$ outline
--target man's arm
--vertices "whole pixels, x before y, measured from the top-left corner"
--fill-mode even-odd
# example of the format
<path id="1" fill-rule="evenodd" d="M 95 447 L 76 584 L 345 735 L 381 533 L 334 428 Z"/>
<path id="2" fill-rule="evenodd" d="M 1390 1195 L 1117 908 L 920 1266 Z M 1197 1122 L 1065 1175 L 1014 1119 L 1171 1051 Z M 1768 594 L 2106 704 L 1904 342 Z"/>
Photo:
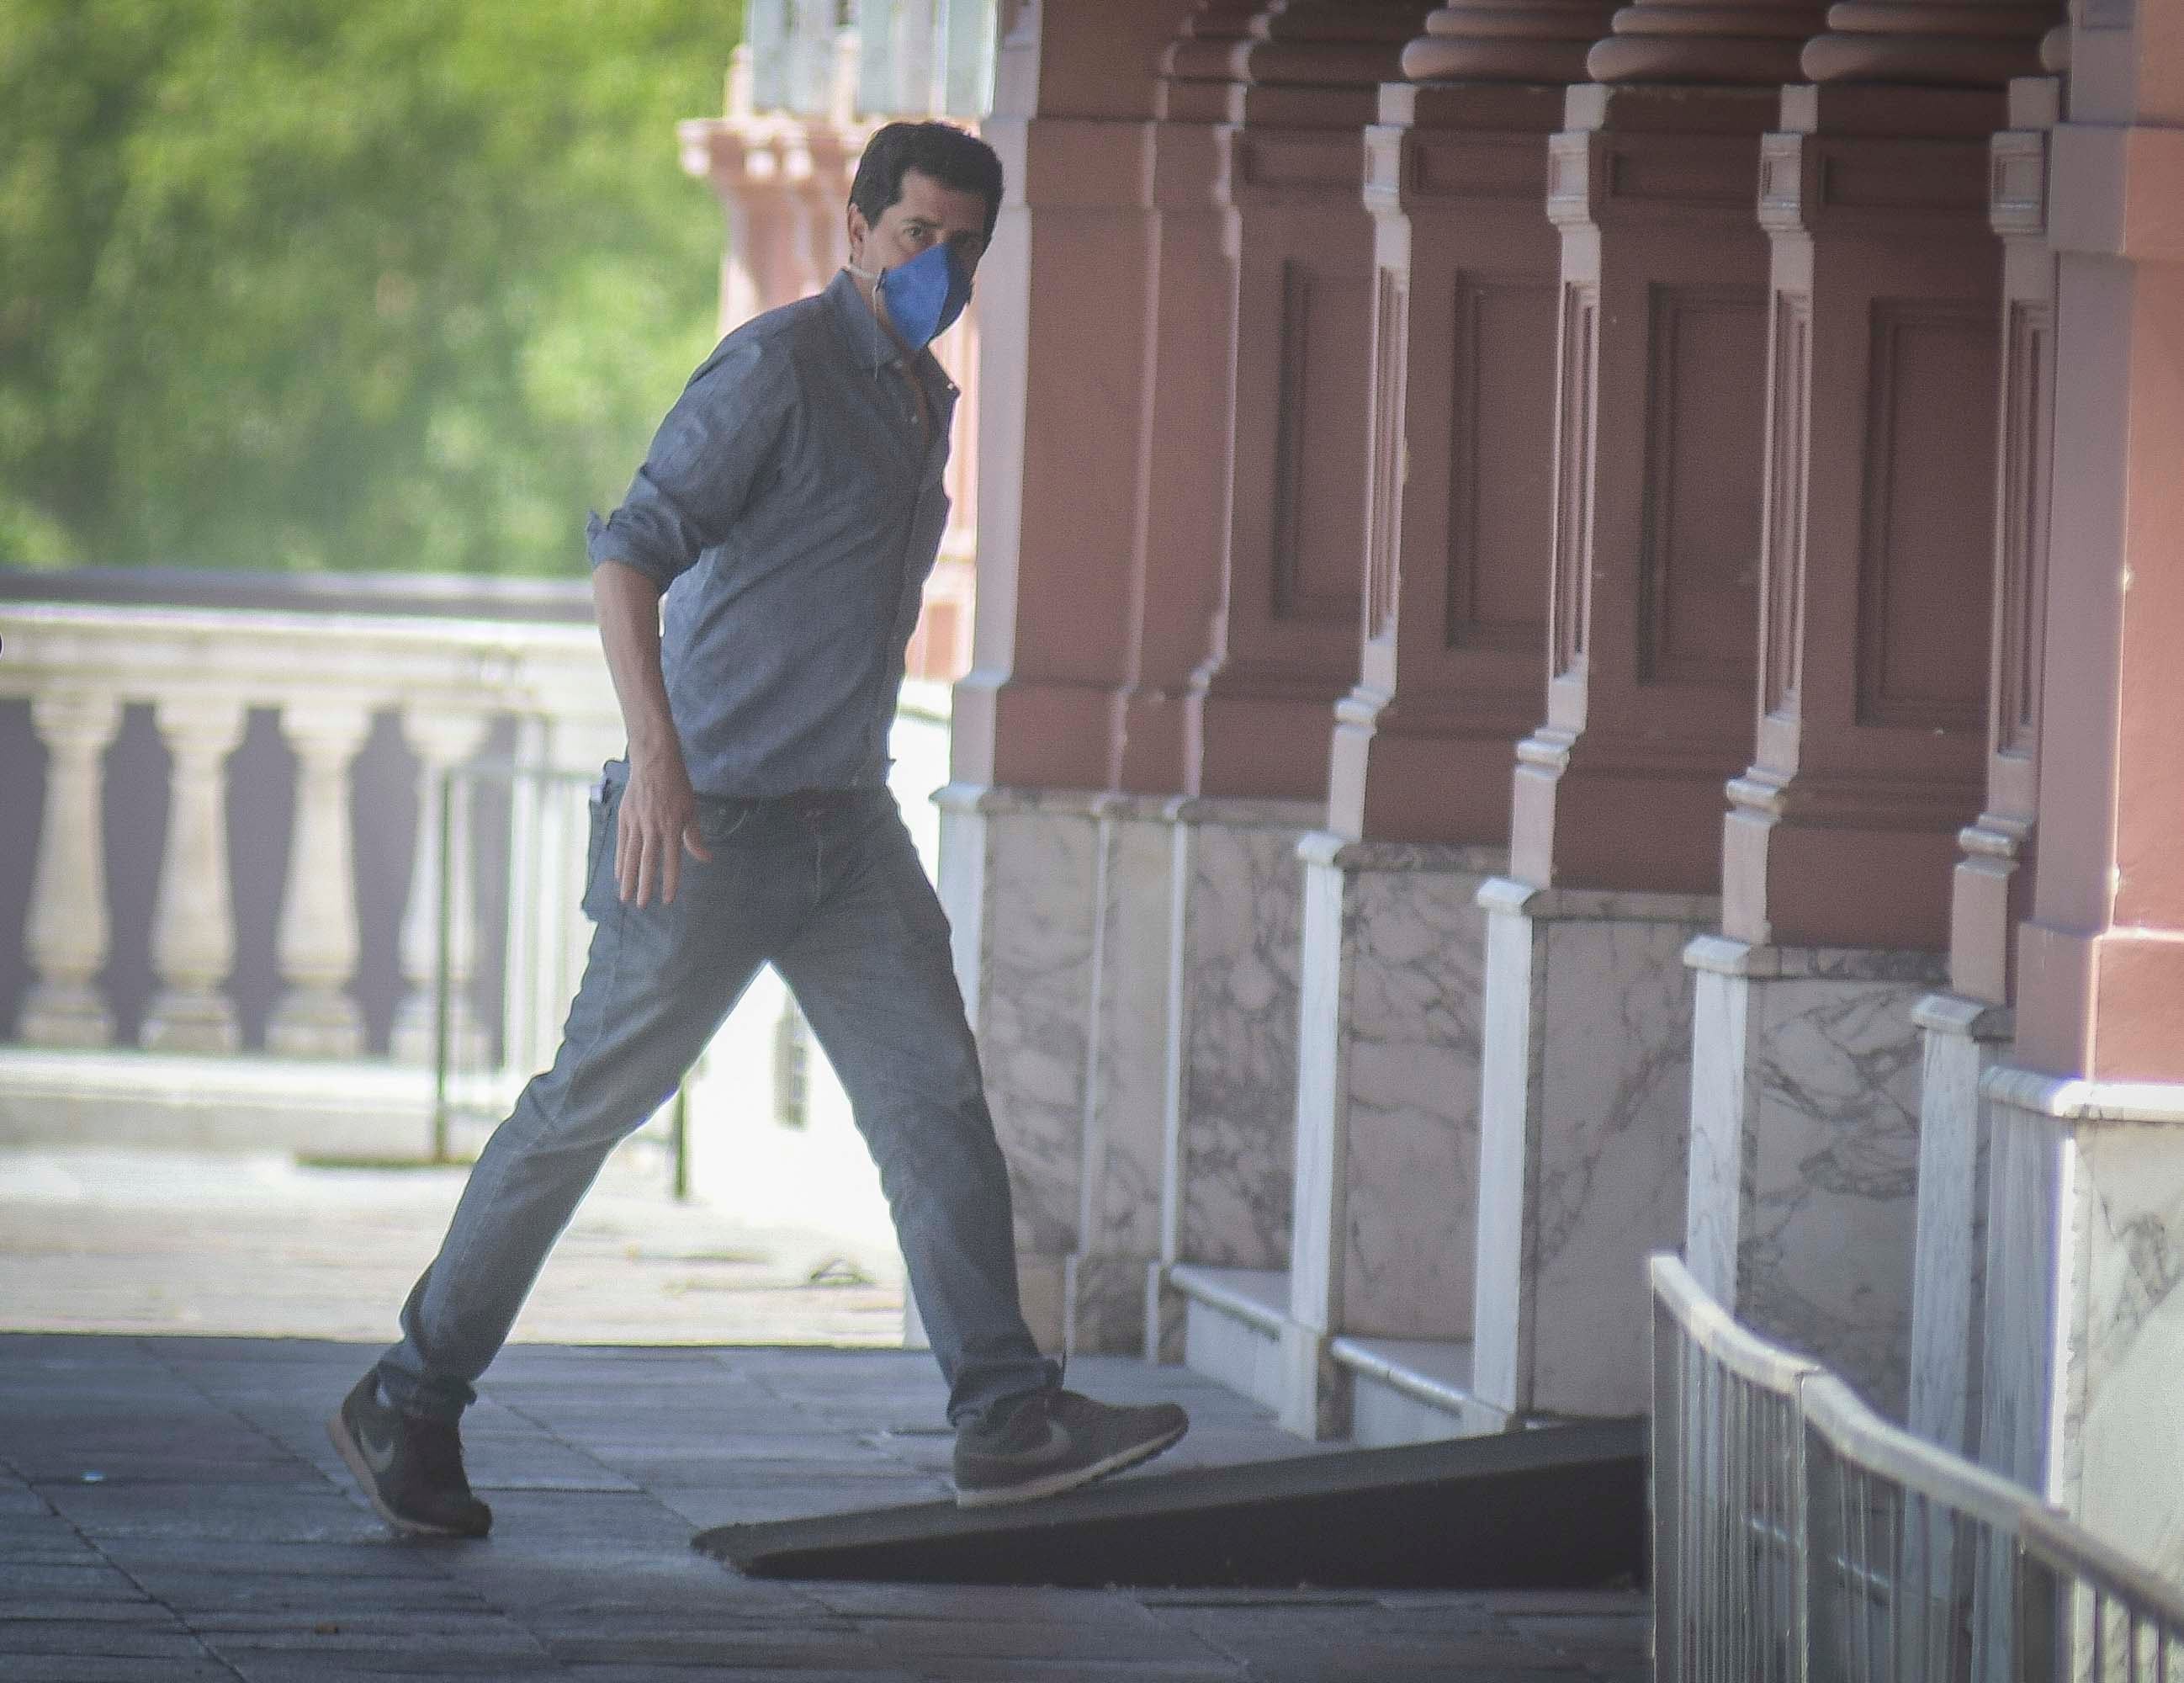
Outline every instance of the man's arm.
<path id="1" fill-rule="evenodd" d="M 682 849 L 703 862 L 710 859 L 696 822 L 695 800 L 673 722 L 661 670 L 659 615 L 660 588 L 649 575 L 616 560 L 602 560 L 593 571 L 593 598 L 605 656 L 628 736 L 630 771 L 617 815 L 616 871 L 620 899 L 643 907 L 656 885 L 663 904 L 672 902 L 678 887 Z"/>

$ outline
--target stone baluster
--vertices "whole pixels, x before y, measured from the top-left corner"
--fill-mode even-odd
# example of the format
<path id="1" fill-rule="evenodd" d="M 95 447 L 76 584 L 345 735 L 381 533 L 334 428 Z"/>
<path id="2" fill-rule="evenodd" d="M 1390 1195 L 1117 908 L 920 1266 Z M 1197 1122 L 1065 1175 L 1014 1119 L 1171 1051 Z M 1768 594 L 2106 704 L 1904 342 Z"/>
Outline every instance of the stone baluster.
<path id="1" fill-rule="evenodd" d="M 1517 748 L 1507 874 L 1481 889 L 1486 922 L 1473 1391 L 1479 1407 L 1506 1419 L 1535 1412 L 1618 1414 L 1646 1404 L 1644 1254 L 1676 1243 L 1683 1229 L 1691 989 L 1677 957 L 1717 917 L 1720 784 L 1749 757 L 1761 501 L 1768 246 L 1753 218 L 1760 138 L 1774 116 L 1782 35 L 1818 25 L 1818 9 L 1753 3 L 1686 10 L 1664 0 L 1622 9 L 1585 59 L 1592 81 L 1571 87 L 1551 150 L 1546 209 L 1561 235 L 1545 713 Z"/>
<path id="2" fill-rule="evenodd" d="M 475 974 L 476 940 L 471 833 L 473 788 L 458 782 L 452 805 L 446 801 L 448 772 L 476 754 L 490 722 L 484 716 L 448 710 L 436 703 L 404 707 L 403 730 L 419 761 L 417 843 L 399 942 L 400 969 L 407 991 L 395 1017 L 391 1041 L 392 1056 L 403 1062 L 429 1064 L 436 1056 L 437 995 L 443 979 L 447 990 L 451 1067 L 476 1069 L 482 1060 L 484 1039 L 470 989 Z M 439 953 L 443 927 L 447 943 L 444 968 Z"/>
<path id="3" fill-rule="evenodd" d="M 32 699 L 32 724 L 48 753 L 45 801 L 26 935 L 34 982 L 23 1009 L 19 1033 L 31 1045 L 98 1048 L 111 1043 L 114 1023 L 95 983 L 108 958 L 109 925 L 106 892 L 102 756 L 120 728 L 120 705 L 111 693 L 56 687 Z"/>
<path id="4" fill-rule="evenodd" d="M 268 1048 L 277 1055 L 306 1057 L 353 1057 L 362 1050 L 362 1022 L 348 988 L 356 969 L 358 943 L 349 769 L 370 729 L 370 716 L 361 702 L 327 699 L 292 702 L 283 709 L 281 725 L 299 760 L 295 822 L 276 949 L 280 977 L 286 989 L 268 1023 Z"/>
<path id="5" fill-rule="evenodd" d="M 2053 13 L 2029 23 L 2020 8 L 1838 4 L 1802 60 L 1814 83 L 1783 91 L 1779 131 L 1766 137 L 1760 211 L 1773 250 L 1760 716 L 1751 767 L 1729 784 L 1722 937 L 1693 945 L 1700 998 L 1695 1052 L 1690 1253 L 1694 1273 L 1743 1318 L 1834 1367 L 1892 1415 L 1906 1407 L 1922 1045 L 1913 1010 L 1946 976 L 1951 878 L 1960 828 L 1981 810 L 1989 663 L 2002 253 L 1988 220 L 1989 141 L 2007 117 L 1996 43 L 2016 39 L 2007 64 L 2031 70 Z M 1947 11 L 1953 35 L 1930 33 Z"/>
<path id="6" fill-rule="evenodd" d="M 2048 154 L 2062 85 L 2052 78 L 2021 78 L 2010 85 L 2010 130 L 1995 136 L 1992 147 L 1991 222 L 2003 241 L 2001 417 L 1997 483 L 1986 803 L 1979 818 L 1962 833 L 1952 887 L 1948 990 L 1920 1000 L 1914 1017 L 1924 1032 L 1908 1423 L 1916 1433 L 1964 1454 L 1975 1448 L 1984 1309 L 1983 1245 L 1990 1155 L 1981 1082 L 2012 1035 L 2015 929 L 2031 911 L 2032 834 L 2036 810 L 2049 511 L 2053 487 L 2056 259 L 2048 236 Z"/>
<path id="7" fill-rule="evenodd" d="M 152 958 L 160 984 L 146 1019 L 142 1038 L 148 1049 L 227 1053 L 236 1048 L 238 1034 L 232 1005 L 221 990 L 234 960 L 234 928 L 228 858 L 226 761 L 242 739 L 247 712 L 239 697 L 192 694 L 164 696 L 156 705 L 156 722 L 172 758 L 170 812 L 153 932 Z"/>
<path id="8" fill-rule="evenodd" d="M 1295 1208 L 1281 1417 L 1292 1431 L 1375 1439 L 1384 1390 L 1356 1390 L 1357 1363 L 1392 1339 L 1412 1362 L 1430 1346 L 1442 1373 L 1460 1370 L 1472 1329 L 1479 1188 L 1479 1037 L 1485 922 L 1477 894 L 1507 867 L 1509 755 L 1535 717 L 1546 671 L 1558 247 L 1545 215 L 1548 137 L 1561 125 L 1564 83 L 1582 77 L 1586 52 L 1607 25 L 1607 3 L 1444 5 L 1401 55 L 1407 81 L 1381 88 L 1378 123 L 1366 131 L 1365 199 L 1376 228 L 1362 660 L 1358 683 L 1335 707 L 1326 830 L 1306 839 Z"/>

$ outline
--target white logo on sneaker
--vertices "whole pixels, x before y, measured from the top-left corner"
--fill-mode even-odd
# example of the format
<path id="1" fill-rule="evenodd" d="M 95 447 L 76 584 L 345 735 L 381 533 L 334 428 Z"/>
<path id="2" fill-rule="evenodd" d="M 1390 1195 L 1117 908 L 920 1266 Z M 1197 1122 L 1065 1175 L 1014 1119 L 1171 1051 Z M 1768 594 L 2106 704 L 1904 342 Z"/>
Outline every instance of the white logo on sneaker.
<path id="1" fill-rule="evenodd" d="M 383 1476 L 390 1471 L 396 1457 L 398 1445 L 393 1436 L 390 1435 L 382 1445 L 376 1443 L 369 1431 L 359 1428 L 356 1435 L 361 1454 L 374 1474 Z"/>
<path id="2" fill-rule="evenodd" d="M 1069 1433 L 1057 1422 L 1050 1418 L 1047 1422 L 1048 1438 L 1044 1445 L 1011 1457 L 1034 1465 L 1045 1465 L 1063 1458 L 1071 1451 L 1072 1441 Z"/>

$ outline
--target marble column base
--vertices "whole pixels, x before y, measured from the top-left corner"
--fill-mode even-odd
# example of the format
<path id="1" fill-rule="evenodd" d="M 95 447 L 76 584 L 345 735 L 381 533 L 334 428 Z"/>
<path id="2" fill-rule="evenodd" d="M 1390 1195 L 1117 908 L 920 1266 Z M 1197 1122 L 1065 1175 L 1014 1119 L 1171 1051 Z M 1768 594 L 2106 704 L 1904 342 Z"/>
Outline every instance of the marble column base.
<path id="1" fill-rule="evenodd" d="M 1181 799 L 1170 802 L 1172 892 L 1161 1213 L 1161 1264 L 1184 1262 L 1245 1268 L 1281 1268 L 1288 1265 L 1297 1070 L 1302 881 L 1295 850 L 1301 837 L 1324 819 L 1318 803 Z M 1148 1356 L 1179 1359 L 1184 1304 L 1156 1269 L 1145 1293 L 1145 1336 Z"/>
<path id="2" fill-rule="evenodd" d="M 390 1056 L 398 1062 L 432 1065 L 437 1056 L 437 1011 L 429 994 L 406 997 L 397 1010 L 390 1034 Z M 467 1000 L 458 998 L 449 1015 L 449 1067 L 458 1070 L 480 1068 L 488 1056 L 488 1044 L 482 1024 L 476 1020 Z"/>
<path id="3" fill-rule="evenodd" d="M 2184 1368 L 2184 1085 L 2092 1082 L 2003 1066 L 1984 1078 L 1992 1132 L 1981 1461 L 2055 1502 L 2086 1528 L 2170 1580 L 2184 1575 L 2184 1455 L 2178 1451 L 2177 1377 Z"/>
<path id="4" fill-rule="evenodd" d="M 1175 848 L 1169 812 L 1174 797 L 1108 794 L 1095 801 L 1094 926 L 1076 1248 L 1067 1262 L 1065 1283 L 1066 1347 L 1074 1353 L 1140 1352 L 1145 1346 L 1144 1275 L 1160 1254 Z"/>
<path id="5" fill-rule="evenodd" d="M 237 1050 L 239 1034 L 231 1002 L 219 989 L 209 988 L 171 988 L 155 995 L 142 1027 L 140 1042 L 148 1050 L 226 1053 Z"/>
<path id="6" fill-rule="evenodd" d="M 34 986 L 21 1011 L 18 1032 L 22 1041 L 30 1045 L 59 1048 L 107 1048 L 112 1046 L 115 1025 L 101 995 L 88 984 L 46 982 Z"/>
<path id="7" fill-rule="evenodd" d="M 1912 1018 L 1925 1037 L 1920 1095 L 1907 1424 L 1915 1434 L 1960 1454 L 1970 1454 L 1976 1439 L 1984 1310 L 1984 1254 L 1987 1207 L 1988 1137 L 1980 1080 L 2008 1043 L 2013 1017 L 2008 1008 L 1947 993 L 1925 997 L 1914 1009 Z"/>
<path id="8" fill-rule="evenodd" d="M 1676 1245 L 1683 1234 L 1692 989 L 1680 955 L 1695 935 L 1718 924 L 1719 906 L 1713 897 L 1545 889 L 1498 878 L 1480 889 L 1486 951 L 1482 1043 L 1480 1188 L 1474 1326 L 1474 1386 L 1481 1402 L 1507 1414 L 1625 1415 L 1644 1412 L 1648 1398 L 1646 1254 Z"/>
<path id="9" fill-rule="evenodd" d="M 288 992 L 276 1007 L 267 1024 L 267 1050 L 274 1056 L 309 1058 L 354 1058 L 363 1053 L 363 1019 L 355 1002 L 343 989 L 302 986 Z"/>
<path id="10" fill-rule="evenodd" d="M 950 786 L 934 796 L 941 811 L 940 893 L 951 922 L 956 972 L 981 1053 L 988 1101 L 1011 1171 L 1022 1298 L 1027 1320 L 1043 1350 L 1061 1351 L 1068 1329 L 1067 1262 L 1078 1247 L 1084 1110 L 1093 990 L 1098 831 L 1095 792 Z"/>
<path id="11" fill-rule="evenodd" d="M 1354 841 L 1318 832 L 1300 843 L 1304 904 L 1290 1321 L 1284 1340 L 1284 1429 L 1316 1438 L 1349 1432 L 1350 1370 L 1328 1357 L 1329 1341 L 1342 1334 L 1451 1341 L 1470 1336 L 1478 1202 L 1479 1042 L 1486 927 L 1478 891 L 1506 861 L 1502 850 Z"/>
<path id="12" fill-rule="evenodd" d="M 1687 1264 L 1699 1283 L 1751 1328 L 1829 1366 L 1891 1418 L 1903 1419 L 1907 1400 L 1922 1044 L 1912 1009 L 1945 978 L 1940 955 L 1891 950 L 1763 947 L 1711 935 L 1694 941 L 1685 957 L 1697 978 L 1692 1058 Z"/>

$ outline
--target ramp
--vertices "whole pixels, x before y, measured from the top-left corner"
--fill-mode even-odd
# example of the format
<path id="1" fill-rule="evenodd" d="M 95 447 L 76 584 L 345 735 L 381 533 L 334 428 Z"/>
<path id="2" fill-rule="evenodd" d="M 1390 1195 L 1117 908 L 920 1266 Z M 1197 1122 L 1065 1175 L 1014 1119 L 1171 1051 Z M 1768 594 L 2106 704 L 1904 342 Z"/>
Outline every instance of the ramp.
<path id="1" fill-rule="evenodd" d="M 1394 1448 L 1330 1452 L 1229 1467 L 1135 1474 L 1054 1499 L 970 1511 L 944 1502 L 714 1529 L 695 1536 L 693 1546 L 753 1576 L 1073 1586 L 1474 1588 L 1589 1587 L 1644 1582 L 1646 1517 L 1644 1421 L 1588 1423 Z"/>

